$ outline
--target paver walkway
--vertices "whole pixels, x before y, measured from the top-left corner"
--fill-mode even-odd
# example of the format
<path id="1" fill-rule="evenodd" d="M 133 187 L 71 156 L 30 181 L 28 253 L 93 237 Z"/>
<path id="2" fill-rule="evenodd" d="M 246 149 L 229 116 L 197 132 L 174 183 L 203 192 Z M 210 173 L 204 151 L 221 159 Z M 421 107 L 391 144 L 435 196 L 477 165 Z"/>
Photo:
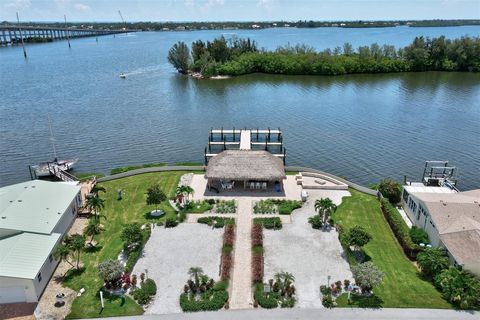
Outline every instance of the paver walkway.
<path id="1" fill-rule="evenodd" d="M 244 199 L 240 198 L 238 201 L 237 217 L 236 224 L 236 236 L 234 248 L 234 258 L 233 275 L 231 281 L 231 295 L 229 305 L 231 309 L 243 309 L 252 308 L 253 304 L 252 300 L 251 253 L 251 231 L 253 214 L 252 213 L 252 203 L 250 199 Z"/>

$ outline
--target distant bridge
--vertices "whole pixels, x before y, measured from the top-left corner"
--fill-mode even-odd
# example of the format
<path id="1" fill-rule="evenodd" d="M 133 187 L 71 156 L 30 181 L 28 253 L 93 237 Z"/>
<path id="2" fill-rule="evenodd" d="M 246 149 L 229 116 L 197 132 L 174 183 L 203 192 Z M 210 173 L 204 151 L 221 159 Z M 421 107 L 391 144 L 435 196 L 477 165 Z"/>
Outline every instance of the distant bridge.
<path id="1" fill-rule="evenodd" d="M 10 25 L 0 25 L 0 45 L 16 44 L 20 44 L 23 38 L 24 43 L 35 42 L 50 41 L 88 37 L 92 37 L 124 33 L 131 32 L 135 32 L 138 30 L 112 30 L 92 29 L 70 28 L 40 27 Z"/>

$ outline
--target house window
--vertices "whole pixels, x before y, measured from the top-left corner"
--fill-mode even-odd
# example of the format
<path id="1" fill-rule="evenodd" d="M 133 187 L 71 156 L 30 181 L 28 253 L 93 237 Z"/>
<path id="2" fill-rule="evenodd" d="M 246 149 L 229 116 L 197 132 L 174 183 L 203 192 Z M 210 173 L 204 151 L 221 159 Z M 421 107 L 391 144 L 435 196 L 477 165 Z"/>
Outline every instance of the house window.
<path id="1" fill-rule="evenodd" d="M 53 260 L 53 258 L 51 254 L 49 256 L 49 262 L 51 263 Z"/>
<path id="2" fill-rule="evenodd" d="M 38 282 L 41 282 L 42 278 L 42 276 L 40 272 L 37 276 Z"/>

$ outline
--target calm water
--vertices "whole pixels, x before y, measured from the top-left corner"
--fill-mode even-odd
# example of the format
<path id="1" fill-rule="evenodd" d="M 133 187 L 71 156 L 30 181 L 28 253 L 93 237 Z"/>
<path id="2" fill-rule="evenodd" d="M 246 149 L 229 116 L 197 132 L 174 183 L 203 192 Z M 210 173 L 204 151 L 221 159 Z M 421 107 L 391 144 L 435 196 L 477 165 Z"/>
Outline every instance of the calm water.
<path id="1" fill-rule="evenodd" d="M 190 42 L 200 38 L 206 40 L 221 35 L 221 31 L 142 33 L 128 36 L 93 38 L 72 41 L 72 50 L 63 42 L 27 46 L 29 60 L 24 62 L 20 47 L 0 49 L 0 186 L 29 179 L 27 165 L 53 158 L 48 131 L 48 115 L 52 118 L 58 152 L 61 157 L 80 157 L 77 172 L 107 172 L 117 166 L 150 162 L 202 161 L 209 127 L 279 127 L 283 128 L 287 152 L 287 164 L 308 166 L 331 172 L 366 185 L 388 175 L 399 180 L 405 174 L 411 177 L 420 177 L 425 159 L 449 160 L 460 168 L 461 189 L 480 188 L 480 74 L 456 73 L 424 73 L 322 77 L 252 75 L 226 80 L 195 80 L 176 74 L 166 61 L 166 54 L 171 45 L 179 40 Z M 405 46 L 417 35 L 457 37 L 464 35 L 480 36 L 480 27 L 424 28 L 401 27 L 380 29 L 275 29 L 234 32 L 239 36 L 255 38 L 261 46 L 272 49 L 279 45 L 302 42 L 320 49 L 338 46 L 349 40 L 356 46 L 375 42 Z M 128 75 L 126 80 L 119 79 L 118 74 L 123 71 Z"/>

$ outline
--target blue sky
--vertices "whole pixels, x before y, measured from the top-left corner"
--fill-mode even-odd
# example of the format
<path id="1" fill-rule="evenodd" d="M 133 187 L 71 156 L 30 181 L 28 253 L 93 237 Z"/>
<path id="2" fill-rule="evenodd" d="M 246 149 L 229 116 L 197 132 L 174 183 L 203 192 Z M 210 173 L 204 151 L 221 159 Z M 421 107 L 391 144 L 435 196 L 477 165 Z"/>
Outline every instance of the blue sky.
<path id="1" fill-rule="evenodd" d="M 15 12 L 19 12 L 21 20 L 36 21 L 60 21 L 65 13 L 69 21 L 119 21 L 118 10 L 120 10 L 127 21 L 241 21 L 262 20 L 266 21 L 277 20 L 356 20 L 419 19 L 450 19 L 454 18 L 469 19 L 480 19 L 480 0 L 156 0 L 5 0 L 0 0 L 0 20 L 15 20 Z"/>

